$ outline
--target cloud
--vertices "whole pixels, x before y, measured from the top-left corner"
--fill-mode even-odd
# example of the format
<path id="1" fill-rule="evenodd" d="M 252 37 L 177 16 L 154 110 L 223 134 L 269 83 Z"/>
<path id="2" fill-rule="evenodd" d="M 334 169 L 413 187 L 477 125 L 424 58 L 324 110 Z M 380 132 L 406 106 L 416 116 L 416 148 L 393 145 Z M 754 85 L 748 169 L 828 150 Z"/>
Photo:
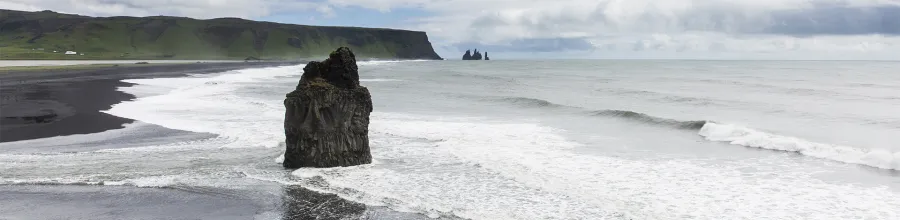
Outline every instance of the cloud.
<path id="1" fill-rule="evenodd" d="M 461 51 L 463 50 L 476 49 L 483 51 L 506 52 L 548 52 L 571 51 L 584 51 L 593 49 L 593 45 L 585 39 L 581 38 L 546 38 L 536 39 L 523 39 L 513 40 L 504 44 L 486 44 L 478 42 L 467 42 L 455 44 L 456 48 Z"/>
<path id="2" fill-rule="evenodd" d="M 697 52 L 767 54 L 782 52 L 815 54 L 825 52 L 839 52 L 880 53 L 886 51 L 900 51 L 897 43 L 900 36 L 900 1 L 896 0 L 568 0 L 564 1 L 554 0 L 217 0 L 195 1 L 173 0 L 0 0 L 0 7 L 26 10 L 49 9 L 64 12 L 94 15 L 131 15 L 140 16 L 160 14 L 201 18 L 226 17 L 256 18 L 281 13 L 312 15 L 339 16 L 346 8 L 361 8 L 387 13 L 400 13 L 405 10 L 421 11 L 425 16 L 417 16 L 406 22 L 398 24 L 383 24 L 387 27 L 426 31 L 435 46 L 448 53 L 456 53 L 466 48 L 477 47 L 498 52 L 554 52 L 569 51 L 613 54 L 621 52 L 693 54 Z"/>
<path id="3" fill-rule="evenodd" d="M 206 0 L 202 1 L 186 0 L 0 0 L 0 8 L 31 11 L 38 10 L 52 10 L 60 12 L 96 16 L 119 16 L 123 15 L 136 16 L 151 16 L 160 15 L 181 16 L 199 18 L 235 17 L 252 19 L 281 11 L 298 10 L 319 10 L 325 13 L 329 11 L 318 8 L 321 4 L 316 2 L 284 0 Z"/>
<path id="4" fill-rule="evenodd" d="M 815 54 L 822 52 L 843 52 L 870 53 L 882 51 L 898 51 L 897 40 L 900 35 L 900 8 L 897 1 L 889 0 L 660 0 L 619 0 L 521 1 L 491 0 L 483 1 L 454 0 L 450 1 L 435 1 L 422 7 L 433 12 L 434 16 L 417 21 L 411 28 L 425 30 L 432 36 L 464 47 L 475 46 L 472 42 L 478 42 L 480 47 L 508 51 L 516 47 L 543 53 L 552 47 L 560 51 L 579 50 L 571 47 L 554 47 L 554 41 L 541 41 L 541 39 L 566 39 L 573 42 L 586 41 L 593 47 L 584 49 L 599 52 L 672 52 L 676 53 L 701 52 L 736 52 L 750 54 L 767 54 L 783 52 Z"/>
<path id="5" fill-rule="evenodd" d="M 818 5 L 810 9 L 802 11 L 777 11 L 772 13 L 772 23 L 759 30 L 760 33 L 782 34 L 800 36 L 823 35 L 864 35 L 869 34 L 900 35 L 900 7 L 893 5 L 886 5 L 863 7 L 855 7 L 828 5 Z"/>

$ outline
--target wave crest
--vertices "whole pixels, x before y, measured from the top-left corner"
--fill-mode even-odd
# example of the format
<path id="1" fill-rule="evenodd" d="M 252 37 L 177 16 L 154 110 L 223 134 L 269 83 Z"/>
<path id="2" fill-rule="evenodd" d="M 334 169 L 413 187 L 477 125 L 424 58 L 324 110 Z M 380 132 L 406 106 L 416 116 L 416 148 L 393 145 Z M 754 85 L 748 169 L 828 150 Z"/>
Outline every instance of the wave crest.
<path id="1" fill-rule="evenodd" d="M 651 124 L 664 125 L 674 127 L 679 129 L 698 130 L 702 128 L 708 122 L 703 120 L 691 121 L 682 121 L 671 119 L 663 118 L 652 116 L 642 113 L 632 111 L 620 110 L 602 110 L 592 112 L 593 115 L 598 116 L 604 116 L 615 117 L 624 119 L 628 119 Z"/>
<path id="2" fill-rule="evenodd" d="M 727 124 L 707 123 L 700 129 L 699 134 L 708 140 L 713 141 L 727 142 L 734 145 L 773 150 L 795 152 L 808 156 L 853 164 L 864 165 L 883 169 L 900 170 L 900 152 L 892 152 L 882 149 L 864 149 L 846 146 L 835 145 L 813 142 L 794 137 L 784 136 L 763 132 L 748 128 Z"/>
<path id="3" fill-rule="evenodd" d="M 556 104 L 545 100 L 533 98 L 519 97 L 506 97 L 504 98 L 500 98 L 499 101 L 518 105 L 528 107 L 552 107 L 556 108 L 565 107 L 564 105 Z"/>
<path id="4" fill-rule="evenodd" d="M 683 121 L 653 116 L 639 112 L 624 110 L 600 110 L 598 111 L 589 111 L 588 114 L 595 116 L 610 117 L 654 125 L 664 126 L 679 129 L 697 131 L 699 135 L 710 141 L 727 142 L 734 145 L 773 150 L 795 152 L 808 156 L 851 164 L 855 164 L 890 170 L 900 170 L 900 152 L 893 152 L 883 149 L 869 149 L 818 143 L 799 138 L 766 133 L 749 128 L 703 120 Z M 551 108 L 566 108 L 582 109 L 580 108 L 556 104 L 545 100 L 521 97 L 507 97 L 499 100 L 505 102 L 528 107 Z"/>

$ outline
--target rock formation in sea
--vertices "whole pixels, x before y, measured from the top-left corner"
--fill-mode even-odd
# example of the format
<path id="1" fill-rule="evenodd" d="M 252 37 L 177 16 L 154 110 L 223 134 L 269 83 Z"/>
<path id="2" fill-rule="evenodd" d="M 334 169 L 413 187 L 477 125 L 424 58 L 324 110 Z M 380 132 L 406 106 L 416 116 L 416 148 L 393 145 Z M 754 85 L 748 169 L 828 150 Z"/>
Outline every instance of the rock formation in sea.
<path id="1" fill-rule="evenodd" d="M 490 57 L 489 59 L 488 54 L 486 51 L 484 54 L 484 60 L 490 60 Z"/>
<path id="2" fill-rule="evenodd" d="M 471 50 L 467 50 L 463 56 L 462 60 L 472 60 Z"/>
<path id="3" fill-rule="evenodd" d="M 286 109 L 284 125 L 286 138 L 286 149 L 283 164 L 284 168 L 315 167 L 321 168 L 328 167 L 351 166 L 371 163 L 372 159 L 369 146 L 368 134 L 369 116 L 373 109 L 371 96 L 367 88 L 359 84 L 358 67 L 353 53 L 349 48 L 340 47 L 322 62 L 312 61 L 306 65 L 298 85 L 293 92 L 288 93 L 284 102 Z"/>
<path id="4" fill-rule="evenodd" d="M 483 58 L 481 52 L 480 52 L 476 49 L 475 48 L 474 52 L 467 50 L 462 59 L 465 60 L 482 60 Z M 485 53 L 485 58 L 486 56 L 486 51 Z"/>

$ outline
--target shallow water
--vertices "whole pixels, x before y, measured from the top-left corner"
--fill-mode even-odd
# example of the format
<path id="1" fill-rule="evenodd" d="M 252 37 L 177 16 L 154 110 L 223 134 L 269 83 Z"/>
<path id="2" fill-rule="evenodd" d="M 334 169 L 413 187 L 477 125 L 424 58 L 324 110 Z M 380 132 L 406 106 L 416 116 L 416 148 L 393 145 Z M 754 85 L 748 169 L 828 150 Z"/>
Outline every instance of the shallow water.
<path id="1" fill-rule="evenodd" d="M 179 78 L 125 80 L 136 85 L 121 89 L 141 98 L 116 105 L 107 113 L 169 128 L 214 135 L 206 138 L 186 137 L 165 143 L 145 142 L 139 146 L 98 150 L 77 144 L 84 151 L 59 153 L 0 153 L 0 183 L 15 184 L 39 183 L 124 185 L 143 187 L 182 186 L 239 189 L 253 188 L 258 181 L 300 186 L 370 205 L 435 217 L 491 219 L 900 219 L 900 154 L 896 134 L 900 134 L 900 76 L 892 72 L 900 63 L 887 62 L 739 61 L 494 61 L 488 62 L 424 61 L 416 62 L 360 62 L 361 83 L 372 91 L 375 112 L 371 116 L 370 134 L 374 164 L 348 168 L 281 170 L 277 161 L 283 149 L 283 95 L 295 88 L 302 66 L 231 71 L 227 73 Z M 59 148 L 79 137 L 44 142 Z M 89 144 L 112 145 L 91 136 Z"/>

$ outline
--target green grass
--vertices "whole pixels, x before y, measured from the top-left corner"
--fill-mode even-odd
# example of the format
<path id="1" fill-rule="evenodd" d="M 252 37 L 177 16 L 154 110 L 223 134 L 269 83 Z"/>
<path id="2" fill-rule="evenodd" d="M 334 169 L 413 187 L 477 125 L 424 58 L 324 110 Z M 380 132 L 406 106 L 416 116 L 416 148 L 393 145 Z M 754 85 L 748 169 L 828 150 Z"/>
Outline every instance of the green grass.
<path id="1" fill-rule="evenodd" d="M 174 17 L 151 17 L 139 18 L 131 17 L 97 18 L 46 12 L 24 12 L 0 10 L 0 48 L 2 52 L 0 59 L 36 59 L 41 60 L 102 59 L 243 59 L 251 56 L 263 59 L 293 59 L 323 57 L 338 47 L 348 46 L 361 58 L 398 58 L 398 54 L 404 50 L 433 51 L 428 42 L 415 42 L 411 45 L 428 45 L 420 48 L 400 48 L 409 39 L 426 39 L 425 33 L 400 30 L 346 27 L 324 27 L 282 24 L 234 19 L 220 19 L 202 20 Z M 302 47 L 290 46 L 288 38 L 302 41 Z M 85 54 L 75 56 L 63 55 L 66 50 Z M 51 30 L 39 33 L 33 30 Z M 42 47 L 44 51 L 31 50 Z M 266 33 L 257 35 L 253 33 Z"/>

